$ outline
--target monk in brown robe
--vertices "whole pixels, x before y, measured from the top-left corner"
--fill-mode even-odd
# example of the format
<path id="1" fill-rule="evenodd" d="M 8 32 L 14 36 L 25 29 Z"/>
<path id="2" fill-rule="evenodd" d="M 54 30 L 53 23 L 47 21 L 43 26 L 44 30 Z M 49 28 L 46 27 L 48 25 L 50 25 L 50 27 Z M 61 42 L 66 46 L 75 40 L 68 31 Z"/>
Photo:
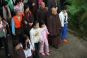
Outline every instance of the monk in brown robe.
<path id="1" fill-rule="evenodd" d="M 31 0 L 32 2 L 31 1 L 32 5 L 31 10 L 35 20 L 36 20 L 36 14 L 38 7 L 38 0 Z"/>
<path id="2" fill-rule="evenodd" d="M 40 9 L 37 10 L 37 20 L 40 22 L 42 19 L 47 25 L 47 14 L 48 12 L 45 6 L 45 4 L 46 3 L 42 2 L 40 4 Z"/>
<path id="3" fill-rule="evenodd" d="M 48 30 L 50 34 L 49 33 L 49 37 L 48 41 L 49 39 L 49 44 L 50 44 L 57 49 L 59 44 L 60 44 L 60 35 L 61 29 L 61 25 L 60 21 L 59 16 L 57 13 L 57 12 L 56 8 L 52 8 L 52 14 L 47 20 Z"/>

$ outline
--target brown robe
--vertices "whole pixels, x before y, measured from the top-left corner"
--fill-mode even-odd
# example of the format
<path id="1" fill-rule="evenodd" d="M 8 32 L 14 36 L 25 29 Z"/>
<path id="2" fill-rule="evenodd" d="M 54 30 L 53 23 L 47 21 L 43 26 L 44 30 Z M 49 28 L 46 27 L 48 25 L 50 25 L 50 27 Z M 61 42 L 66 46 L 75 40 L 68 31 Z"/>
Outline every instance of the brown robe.
<path id="1" fill-rule="evenodd" d="M 38 7 L 38 0 L 32 0 L 32 4 L 35 3 L 35 6 L 32 6 L 31 9 L 33 15 L 35 20 L 36 20 L 36 14 Z"/>
<path id="2" fill-rule="evenodd" d="M 37 19 L 38 21 L 43 20 L 47 25 L 47 13 L 48 13 L 46 8 L 41 9 L 41 8 L 37 10 Z"/>
<path id="3" fill-rule="evenodd" d="M 33 23 L 34 22 L 34 18 L 31 12 L 25 13 L 24 11 L 23 22 L 24 32 L 28 34 L 26 35 L 29 35 L 29 32 L 32 26 L 30 26 L 29 23 Z M 25 20 L 28 24 L 25 24 L 24 22 Z"/>
<path id="4" fill-rule="evenodd" d="M 58 46 L 60 43 L 60 34 L 61 30 L 60 32 L 61 28 L 60 30 L 61 26 L 60 19 L 59 20 L 59 15 L 58 14 L 56 15 L 51 15 L 47 20 L 47 22 L 48 30 L 50 34 L 49 35 L 49 44 L 51 44 L 53 46 L 58 47 Z"/>
<path id="5" fill-rule="evenodd" d="M 11 52 L 11 58 L 26 58 L 24 52 L 22 48 L 20 48 L 20 55 L 17 55 L 14 50 L 14 48 Z"/>

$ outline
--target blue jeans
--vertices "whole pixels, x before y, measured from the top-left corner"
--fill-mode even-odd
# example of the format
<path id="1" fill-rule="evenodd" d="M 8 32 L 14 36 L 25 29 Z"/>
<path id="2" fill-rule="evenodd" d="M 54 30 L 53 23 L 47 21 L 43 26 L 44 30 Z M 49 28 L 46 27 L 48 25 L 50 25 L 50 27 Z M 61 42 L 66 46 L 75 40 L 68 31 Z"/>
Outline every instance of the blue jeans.
<path id="1" fill-rule="evenodd" d="M 64 27 L 62 27 L 61 36 L 62 40 L 66 39 L 66 34 L 67 28 L 67 24 L 64 24 Z"/>

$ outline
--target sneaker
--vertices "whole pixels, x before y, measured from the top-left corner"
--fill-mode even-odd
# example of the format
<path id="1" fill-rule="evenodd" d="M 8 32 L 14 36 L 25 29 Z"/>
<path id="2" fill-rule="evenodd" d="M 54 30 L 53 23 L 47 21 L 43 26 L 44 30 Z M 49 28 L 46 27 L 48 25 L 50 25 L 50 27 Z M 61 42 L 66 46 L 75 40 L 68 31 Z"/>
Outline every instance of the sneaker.
<path id="1" fill-rule="evenodd" d="M 45 53 L 43 52 L 39 54 L 43 55 L 41 56 L 45 56 Z"/>
<path id="2" fill-rule="evenodd" d="M 65 39 L 62 41 L 65 43 L 69 42 Z"/>
<path id="3" fill-rule="evenodd" d="M 47 51 L 45 54 L 49 56 L 50 55 Z"/>
<path id="4" fill-rule="evenodd" d="M 4 50 L 4 47 L 1 47 L 2 50 Z"/>

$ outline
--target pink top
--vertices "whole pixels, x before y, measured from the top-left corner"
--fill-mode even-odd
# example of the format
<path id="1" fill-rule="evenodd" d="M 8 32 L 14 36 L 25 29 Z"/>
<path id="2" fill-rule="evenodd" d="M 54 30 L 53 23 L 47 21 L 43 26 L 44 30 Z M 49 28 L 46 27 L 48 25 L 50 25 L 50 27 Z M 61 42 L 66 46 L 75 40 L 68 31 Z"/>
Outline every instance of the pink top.
<path id="1" fill-rule="evenodd" d="M 41 28 L 41 31 L 42 39 L 47 39 L 48 37 L 49 32 L 48 31 L 47 27 L 46 26 L 43 28 Z"/>
<path id="2" fill-rule="evenodd" d="M 38 4 L 41 5 L 39 4 L 43 1 L 42 0 L 38 0 Z"/>

